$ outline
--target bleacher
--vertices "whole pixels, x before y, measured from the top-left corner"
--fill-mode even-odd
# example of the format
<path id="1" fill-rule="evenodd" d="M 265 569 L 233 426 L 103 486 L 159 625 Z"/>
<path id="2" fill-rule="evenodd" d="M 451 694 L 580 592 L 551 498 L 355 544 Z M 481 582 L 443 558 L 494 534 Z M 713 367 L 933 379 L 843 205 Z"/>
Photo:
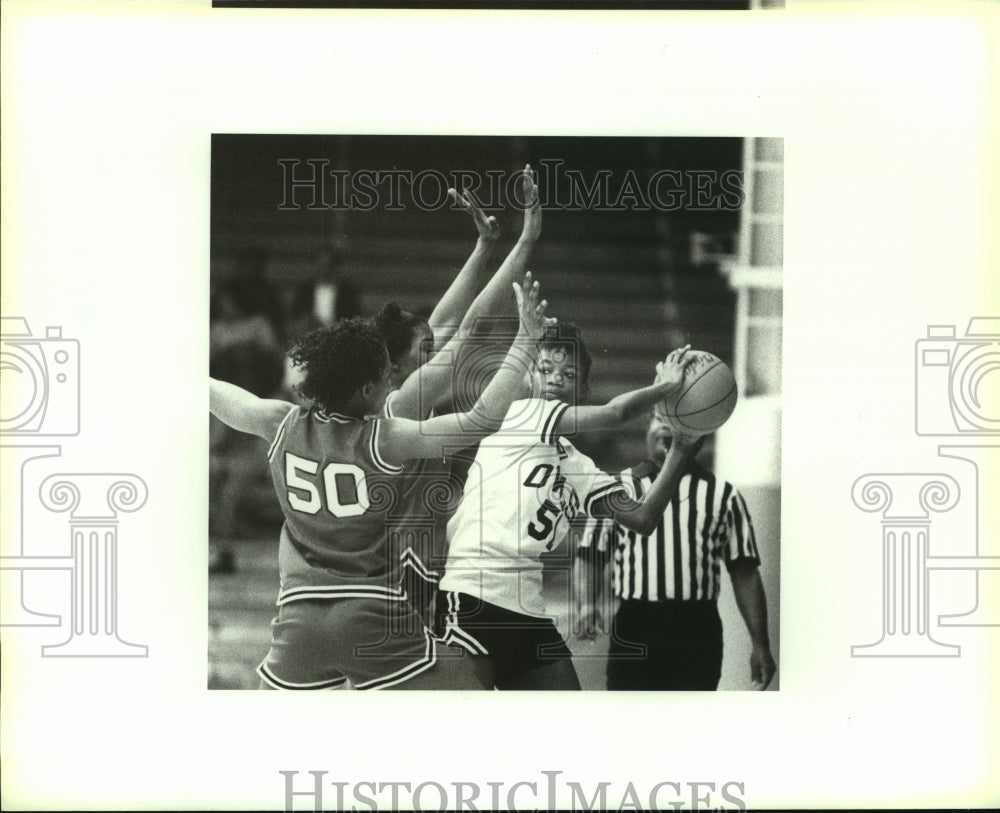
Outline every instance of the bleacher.
<path id="1" fill-rule="evenodd" d="M 252 247 L 266 253 L 268 276 L 283 290 L 317 273 L 316 256 L 331 256 L 333 273 L 357 287 L 362 312 L 369 313 L 391 300 L 428 315 L 470 252 L 477 234 L 468 216 L 444 206 L 430 212 L 415 205 L 403 183 L 399 211 L 310 210 L 311 190 L 294 189 L 299 211 L 283 211 L 285 172 L 278 160 L 298 157 L 297 180 L 311 174 L 307 158 L 325 158 L 348 171 L 384 169 L 436 170 L 447 175 L 456 170 L 513 172 L 530 160 L 546 181 L 540 160 L 559 158 L 587 179 L 609 170 L 612 195 L 629 169 L 642 179 L 658 169 L 718 169 L 740 165 L 739 139 L 650 139 L 622 138 L 568 141 L 556 138 L 501 139 L 356 137 L 229 137 L 219 141 L 213 159 L 212 278 L 231 273 L 238 253 Z M 529 265 L 541 280 L 551 313 L 579 324 L 595 362 L 591 378 L 591 402 L 602 402 L 620 392 L 649 383 L 654 365 L 673 347 L 686 341 L 731 362 L 733 297 L 715 265 L 692 265 L 688 249 L 692 233 L 726 234 L 737 230 L 737 212 L 577 211 L 552 206 L 544 212 L 543 234 Z M 606 467 L 625 465 L 641 452 L 641 427 L 633 427 L 616 442 L 599 442 Z M 499 218 L 504 233 L 490 265 L 492 272 L 520 233 L 521 213 L 512 208 L 489 210 Z M 564 205 L 570 190 L 562 178 L 554 192 Z M 428 183 L 425 199 L 438 197 L 434 184 Z M 479 193 L 485 204 L 493 197 L 485 187 Z M 386 196 L 388 182 L 378 189 Z"/>

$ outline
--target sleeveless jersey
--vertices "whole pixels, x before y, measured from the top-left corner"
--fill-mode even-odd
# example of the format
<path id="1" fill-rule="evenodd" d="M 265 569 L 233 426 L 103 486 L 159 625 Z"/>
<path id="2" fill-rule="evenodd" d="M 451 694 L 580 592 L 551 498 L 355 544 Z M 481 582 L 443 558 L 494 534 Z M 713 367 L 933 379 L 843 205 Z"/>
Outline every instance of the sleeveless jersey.
<path id="1" fill-rule="evenodd" d="M 403 573 L 407 572 L 430 587 L 421 588 L 413 579 L 404 579 L 403 583 L 410 591 L 423 592 L 436 586 L 445 565 L 446 523 L 461 498 L 461 486 L 452 475 L 450 462 L 442 453 L 441 457 L 407 461 L 396 485 L 396 498 L 389 516 L 389 538 L 394 550 L 398 550 Z M 400 390 L 396 389 L 389 393 L 382 411 L 384 417 L 394 418 L 393 403 Z M 420 602 L 421 596 L 410 596 Z"/>
<path id="2" fill-rule="evenodd" d="M 538 616 L 546 614 L 542 594 L 542 554 L 554 549 L 565 537 L 570 523 L 579 513 L 590 514 L 596 501 L 622 488 L 622 484 L 596 467 L 592 460 L 575 449 L 568 441 L 555 435 L 556 425 L 568 406 L 561 402 L 536 399 L 514 401 L 498 433 L 483 440 L 466 480 L 462 501 L 448 525 L 448 554 L 445 574 L 438 585 L 441 591 L 461 592 L 515 612 Z"/>
<path id="3" fill-rule="evenodd" d="M 363 420 L 336 413 L 324 413 L 314 408 L 293 407 L 284 419 L 268 452 L 271 475 L 285 519 L 280 535 L 279 552 L 280 591 L 278 605 L 301 599 L 353 597 L 380 597 L 398 600 L 405 598 L 399 587 L 399 550 L 392 550 L 388 540 L 388 511 L 397 500 L 397 481 L 404 468 L 387 464 L 378 454 L 379 419 L 367 418 Z"/>

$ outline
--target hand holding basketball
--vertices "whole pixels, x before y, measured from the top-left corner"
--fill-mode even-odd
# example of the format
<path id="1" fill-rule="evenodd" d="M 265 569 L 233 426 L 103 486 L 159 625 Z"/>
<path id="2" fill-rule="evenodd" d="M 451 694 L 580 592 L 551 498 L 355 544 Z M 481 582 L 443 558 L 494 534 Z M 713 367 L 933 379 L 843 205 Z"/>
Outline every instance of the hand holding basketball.
<path id="1" fill-rule="evenodd" d="M 690 343 L 681 348 L 673 350 L 667 357 L 665 361 L 657 363 L 655 384 L 661 386 L 664 397 L 683 384 L 686 367 L 692 362 L 695 356 L 686 356 L 690 348 Z"/>
<path id="2" fill-rule="evenodd" d="M 684 358 L 682 369 L 682 381 L 679 386 L 673 387 L 656 406 L 655 411 L 658 418 L 678 434 L 697 436 L 711 433 L 723 425 L 734 411 L 738 396 L 736 383 L 730 368 L 714 355 L 704 351 L 690 351 Z M 657 384 L 666 375 L 676 374 L 675 366 L 665 362 L 657 366 Z"/>

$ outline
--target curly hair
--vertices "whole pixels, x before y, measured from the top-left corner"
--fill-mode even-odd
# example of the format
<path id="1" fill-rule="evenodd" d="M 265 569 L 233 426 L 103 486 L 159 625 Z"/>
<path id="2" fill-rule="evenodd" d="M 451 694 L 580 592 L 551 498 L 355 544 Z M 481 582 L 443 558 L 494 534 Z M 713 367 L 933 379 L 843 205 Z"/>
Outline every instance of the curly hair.
<path id="1" fill-rule="evenodd" d="M 343 408 L 358 389 L 368 382 L 380 380 L 385 374 L 388 364 L 385 345 L 381 335 L 370 319 L 355 317 L 342 320 L 333 326 L 316 329 L 292 341 L 289 346 L 288 355 L 295 367 L 301 369 L 304 377 L 297 389 L 302 396 L 311 400 L 324 411 L 334 411 Z"/>
<path id="2" fill-rule="evenodd" d="M 570 322 L 558 322 L 552 336 L 547 330 L 545 335 L 538 343 L 539 349 L 560 350 L 572 353 L 579 371 L 581 388 L 586 388 L 592 364 L 592 358 L 584 343 L 580 329 L 574 324 Z"/>
<path id="3" fill-rule="evenodd" d="M 374 324 L 382 336 L 391 361 L 394 364 L 400 361 L 408 352 L 418 329 L 427 325 L 427 321 L 412 313 L 402 310 L 397 303 L 391 302 L 381 308 L 374 317 Z"/>

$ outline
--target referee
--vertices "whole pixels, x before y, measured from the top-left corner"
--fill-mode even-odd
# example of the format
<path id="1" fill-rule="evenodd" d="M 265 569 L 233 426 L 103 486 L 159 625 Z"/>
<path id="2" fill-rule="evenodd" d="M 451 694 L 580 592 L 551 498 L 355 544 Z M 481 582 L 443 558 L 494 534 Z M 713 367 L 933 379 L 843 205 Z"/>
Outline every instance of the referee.
<path id="1" fill-rule="evenodd" d="M 611 519 L 591 520 L 585 528 L 578 550 L 576 589 L 583 591 L 584 626 L 592 628 L 597 601 L 601 596 L 609 550 L 614 548 L 613 589 L 620 602 L 612 627 L 607 674 L 607 690 L 716 690 L 720 679 L 723 649 L 722 626 L 717 606 L 721 583 L 721 565 L 725 565 L 733 586 L 736 602 L 752 640 L 751 679 L 754 689 L 765 690 L 776 670 L 768 639 L 765 595 L 758 568 L 760 561 L 751 519 L 743 497 L 736 489 L 694 460 L 704 438 L 690 452 L 686 471 L 655 532 L 645 537 L 620 527 Z M 637 500 L 648 490 L 664 460 L 671 441 L 670 428 L 653 416 L 647 432 L 648 460 L 618 475 L 627 491 Z"/>

